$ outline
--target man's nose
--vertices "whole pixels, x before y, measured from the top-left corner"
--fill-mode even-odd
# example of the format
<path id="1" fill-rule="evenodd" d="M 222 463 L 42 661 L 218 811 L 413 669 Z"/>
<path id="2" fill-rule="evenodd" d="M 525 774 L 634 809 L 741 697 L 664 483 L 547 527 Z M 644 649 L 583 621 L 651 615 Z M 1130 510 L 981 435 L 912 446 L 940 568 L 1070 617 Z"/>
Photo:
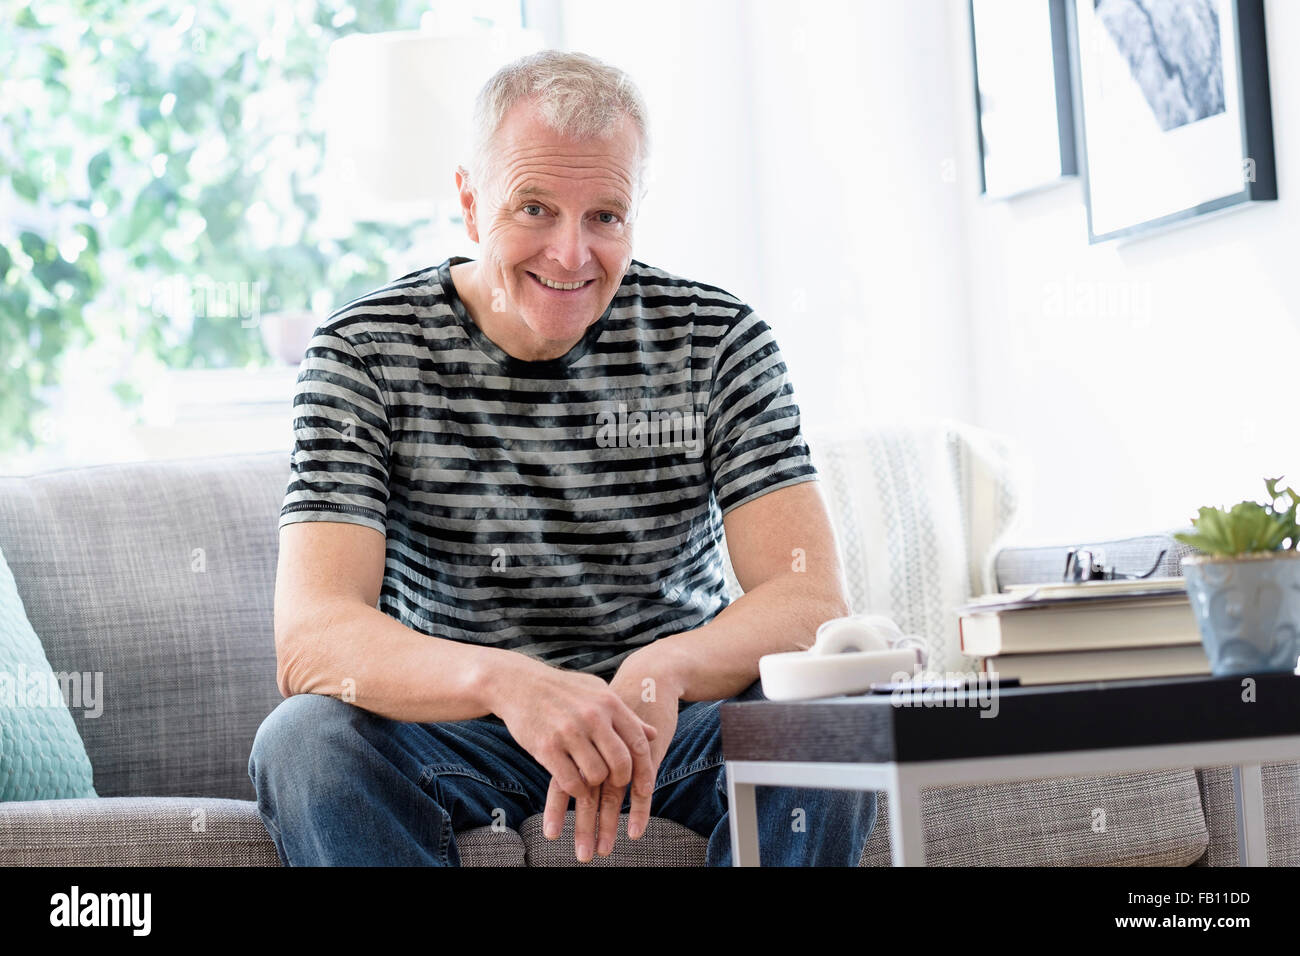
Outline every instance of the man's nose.
<path id="1" fill-rule="evenodd" d="M 578 273 L 591 258 L 589 239 L 581 219 L 568 219 L 558 223 L 548 253 L 553 260 L 570 275 Z"/>

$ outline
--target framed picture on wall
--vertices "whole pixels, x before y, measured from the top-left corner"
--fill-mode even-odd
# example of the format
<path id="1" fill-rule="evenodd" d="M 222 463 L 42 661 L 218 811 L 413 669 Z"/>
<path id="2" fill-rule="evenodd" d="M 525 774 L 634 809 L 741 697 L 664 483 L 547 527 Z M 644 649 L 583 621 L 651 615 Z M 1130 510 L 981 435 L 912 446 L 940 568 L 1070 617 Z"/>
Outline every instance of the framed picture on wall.
<path id="1" fill-rule="evenodd" d="M 981 191 L 989 199 L 1002 199 L 1052 185 L 1077 174 L 1066 0 L 969 0 L 975 80 Z"/>
<path id="2" fill-rule="evenodd" d="M 1074 0 L 1072 27 L 1077 66 L 1079 136 L 1091 243 L 1132 235 L 1248 203 L 1277 198 L 1262 0 Z"/>

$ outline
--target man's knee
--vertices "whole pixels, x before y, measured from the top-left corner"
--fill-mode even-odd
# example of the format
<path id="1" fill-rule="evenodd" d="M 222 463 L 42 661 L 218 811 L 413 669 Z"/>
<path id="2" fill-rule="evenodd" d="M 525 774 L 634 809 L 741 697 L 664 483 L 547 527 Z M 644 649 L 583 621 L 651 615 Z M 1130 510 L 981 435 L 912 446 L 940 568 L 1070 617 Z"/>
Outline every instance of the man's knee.
<path id="1" fill-rule="evenodd" d="M 353 705 L 335 698 L 317 694 L 299 694 L 285 699 L 264 719 L 255 736 L 249 759 L 249 775 L 257 785 L 260 767 L 263 774 L 270 768 L 284 769 L 296 765 L 307 768 L 320 764 L 320 747 L 338 747 L 357 734 L 356 723 L 363 712 Z"/>

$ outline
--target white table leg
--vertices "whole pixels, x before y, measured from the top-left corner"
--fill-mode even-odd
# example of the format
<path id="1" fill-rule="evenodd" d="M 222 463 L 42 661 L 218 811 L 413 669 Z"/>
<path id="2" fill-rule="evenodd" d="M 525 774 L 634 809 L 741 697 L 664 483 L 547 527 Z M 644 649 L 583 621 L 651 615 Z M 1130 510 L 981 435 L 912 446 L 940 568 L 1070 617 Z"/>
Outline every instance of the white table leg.
<path id="1" fill-rule="evenodd" d="M 1232 767 L 1232 777 L 1238 839 L 1238 859 L 1241 866 L 1268 866 L 1268 861 L 1261 764 L 1248 764 Z"/>
<path id="2" fill-rule="evenodd" d="M 920 787 L 910 780 L 905 770 L 895 770 L 891 784 L 888 789 L 892 862 L 896 866 L 925 866 L 924 835 L 921 810 Z"/>
<path id="3" fill-rule="evenodd" d="M 729 819 L 733 866 L 759 866 L 760 862 L 756 805 L 754 784 L 736 783 L 733 766 L 729 762 L 726 767 Z"/>

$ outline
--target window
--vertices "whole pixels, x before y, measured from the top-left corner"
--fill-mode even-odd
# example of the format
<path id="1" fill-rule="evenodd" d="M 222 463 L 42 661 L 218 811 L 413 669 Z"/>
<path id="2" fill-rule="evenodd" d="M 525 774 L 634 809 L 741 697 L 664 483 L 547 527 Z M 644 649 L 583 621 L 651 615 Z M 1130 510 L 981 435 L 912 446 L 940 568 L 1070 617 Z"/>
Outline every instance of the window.
<path id="1" fill-rule="evenodd" d="M 292 340 L 342 302 L 392 279 L 394 260 L 418 239 L 414 227 L 362 222 L 340 236 L 322 227 L 321 173 L 325 123 L 317 98 L 331 41 L 350 33 L 426 28 L 443 31 L 522 24 L 518 1 L 298 0 L 266 4 L 250 0 L 123 0 L 108 7 L 85 0 L 50 3 L 0 0 L 0 63 L 0 196 L 0 472 L 118 459 L 289 446 L 290 398 L 296 373 Z"/>

